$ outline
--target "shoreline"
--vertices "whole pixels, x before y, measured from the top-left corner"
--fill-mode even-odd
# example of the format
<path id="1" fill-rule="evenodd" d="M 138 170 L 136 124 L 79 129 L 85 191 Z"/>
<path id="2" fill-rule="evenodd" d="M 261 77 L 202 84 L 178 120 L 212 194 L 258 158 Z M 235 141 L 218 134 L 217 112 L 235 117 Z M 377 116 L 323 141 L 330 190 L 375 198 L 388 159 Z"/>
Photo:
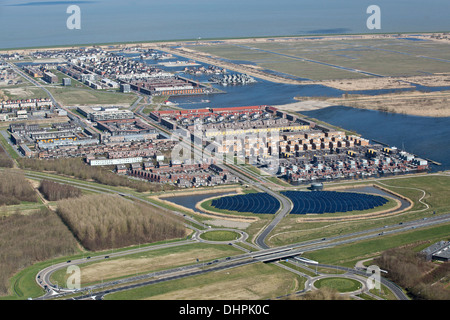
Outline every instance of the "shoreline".
<path id="1" fill-rule="evenodd" d="M 328 104 L 330 106 L 343 106 L 361 109 L 372 110 L 397 114 L 403 114 L 413 116 L 437 118 L 443 118 L 450 117 L 450 91 L 422 92 L 415 91 L 411 92 L 407 92 L 384 94 L 372 96 L 370 95 L 358 95 L 339 98 L 326 98 L 318 101 Z M 315 101 L 313 98 L 309 101 Z M 307 97 L 304 102 L 308 101 Z"/>
<path id="2" fill-rule="evenodd" d="M 69 44 L 60 44 L 41 46 L 31 46 L 3 48 L 0 48 L 0 52 L 7 51 L 30 50 L 44 49 L 51 50 L 72 48 L 102 46 L 132 45 L 153 44 L 157 44 L 159 43 L 164 44 L 184 42 L 226 41 L 235 40 L 272 39 L 295 38 L 326 37 L 370 36 L 395 35 L 423 35 L 447 33 L 450 32 L 450 30 L 445 30 L 443 31 L 434 31 L 412 32 L 387 32 L 359 33 L 337 34 L 309 34 L 287 35 L 281 35 L 271 36 L 265 35 L 249 37 L 228 37 L 206 38 L 200 40 L 198 39 L 179 39 L 153 40 L 131 41 L 127 41 L 101 42 Z"/>

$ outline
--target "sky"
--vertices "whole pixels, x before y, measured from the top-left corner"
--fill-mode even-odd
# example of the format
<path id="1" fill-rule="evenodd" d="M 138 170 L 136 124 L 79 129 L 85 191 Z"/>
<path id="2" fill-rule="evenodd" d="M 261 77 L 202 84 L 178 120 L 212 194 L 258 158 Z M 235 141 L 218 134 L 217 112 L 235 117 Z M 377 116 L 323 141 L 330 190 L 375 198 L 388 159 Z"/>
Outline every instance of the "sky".
<path id="1" fill-rule="evenodd" d="M 45 1 L 33 0 L 0 0 L 0 48 L 72 44 L 184 39 L 298 35 L 332 33 L 415 32 L 450 31 L 449 12 L 450 0 L 372 0 L 225 0 L 161 0 L 139 1 L 99 0 L 61 1 L 49 0 Z M 381 30 L 369 30 L 365 24 L 370 15 L 366 11 L 370 5 L 376 5 L 380 8 Z M 70 5 L 77 5 L 80 10 L 80 29 L 68 29 L 67 22 L 70 16 L 66 11 Z"/>

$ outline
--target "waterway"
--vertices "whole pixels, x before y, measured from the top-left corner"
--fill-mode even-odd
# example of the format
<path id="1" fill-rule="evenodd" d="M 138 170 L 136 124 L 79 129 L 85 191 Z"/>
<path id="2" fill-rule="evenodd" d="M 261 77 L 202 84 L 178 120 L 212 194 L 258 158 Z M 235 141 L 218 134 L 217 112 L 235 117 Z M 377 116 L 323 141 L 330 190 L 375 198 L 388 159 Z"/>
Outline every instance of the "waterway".
<path id="1" fill-rule="evenodd" d="M 417 155 L 417 156 L 433 160 L 443 164 L 440 166 L 432 165 L 432 171 L 450 170 L 450 149 L 448 146 L 448 138 L 450 135 L 450 117 L 423 117 L 389 113 L 373 110 L 360 109 L 342 106 L 334 106 L 318 110 L 302 112 L 303 115 L 321 120 L 340 127 L 357 132 L 367 139 L 379 141 Z"/>
<path id="2" fill-rule="evenodd" d="M 380 141 L 388 145 L 403 149 L 420 157 L 438 162 L 441 166 L 431 165 L 431 171 L 450 170 L 450 148 L 448 148 L 448 138 L 450 134 L 450 117 L 423 117 L 389 113 L 372 110 L 367 110 L 341 106 L 334 106 L 313 111 L 301 112 L 303 114 L 343 128 L 357 132 L 367 139 Z M 219 94 L 192 96 L 171 97 L 170 101 L 176 103 L 181 107 L 186 109 L 216 107 L 229 107 L 251 105 L 280 105 L 295 102 L 294 96 L 328 96 L 337 97 L 343 95 L 343 91 L 319 85 L 294 85 L 274 83 L 257 78 L 257 83 L 245 85 L 225 86 L 213 85 L 219 89 L 226 91 L 226 94 Z M 417 90 L 422 91 L 431 91 L 450 90 L 450 87 L 431 87 L 417 86 L 416 88 L 383 90 L 354 91 L 348 93 L 355 93 L 375 95 L 401 91 Z M 184 66 L 177 69 L 167 67 L 166 70 L 178 71 L 184 77 L 190 78 L 200 82 L 206 82 L 210 76 L 204 75 L 196 76 L 183 73 Z M 177 60 L 187 60 L 180 57 L 173 57 Z M 202 63 L 203 66 L 208 67 L 208 65 Z"/>
<path id="3" fill-rule="evenodd" d="M 296 102 L 295 97 L 341 97 L 344 93 L 355 94 L 377 95 L 397 92 L 402 91 L 411 91 L 415 90 L 424 92 L 428 92 L 446 90 L 450 90 L 450 86 L 442 87 L 427 87 L 418 85 L 412 88 L 347 91 L 345 91 L 320 85 L 299 85 L 275 83 L 258 78 L 255 78 L 258 82 L 244 85 L 232 85 L 224 86 L 217 84 L 212 84 L 208 82 L 212 75 L 193 75 L 183 72 L 186 66 L 172 67 L 165 67 L 159 64 L 158 60 L 147 59 L 143 60 L 148 64 L 154 65 L 168 72 L 175 72 L 181 76 L 202 83 L 211 85 L 227 94 L 191 95 L 193 96 L 172 96 L 169 100 L 184 109 L 232 107 L 254 105 L 281 105 Z M 188 59 L 174 55 L 173 58 L 163 61 L 188 61 Z M 196 68 L 203 67 L 207 68 L 211 65 L 200 62 L 196 62 L 200 65 L 194 67 Z M 242 63 L 249 64 L 252 62 L 237 60 L 228 60 L 235 63 Z M 138 54 L 128 54 L 129 57 L 138 56 Z M 230 71 L 228 74 L 237 72 Z"/>

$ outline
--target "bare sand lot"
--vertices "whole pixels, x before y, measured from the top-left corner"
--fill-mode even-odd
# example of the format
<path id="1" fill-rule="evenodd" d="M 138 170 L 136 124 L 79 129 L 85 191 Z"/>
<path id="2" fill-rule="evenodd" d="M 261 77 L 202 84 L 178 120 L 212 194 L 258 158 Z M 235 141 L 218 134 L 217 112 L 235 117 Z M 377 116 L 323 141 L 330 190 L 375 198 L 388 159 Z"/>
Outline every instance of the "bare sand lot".
<path id="1" fill-rule="evenodd" d="M 316 110 L 332 106 L 333 104 L 326 101 L 314 100 L 305 100 L 307 101 L 302 101 L 291 103 L 292 104 L 279 105 L 273 106 L 281 110 L 291 112 L 309 111 Z"/>

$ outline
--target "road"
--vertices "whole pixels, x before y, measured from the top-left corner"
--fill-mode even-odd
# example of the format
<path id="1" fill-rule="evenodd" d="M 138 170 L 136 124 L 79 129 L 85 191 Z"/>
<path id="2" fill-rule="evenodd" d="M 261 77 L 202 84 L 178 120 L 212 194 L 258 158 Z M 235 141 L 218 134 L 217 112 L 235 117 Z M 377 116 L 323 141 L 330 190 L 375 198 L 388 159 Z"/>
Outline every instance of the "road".
<path id="1" fill-rule="evenodd" d="M 224 259 L 220 259 L 210 263 L 211 267 L 205 267 L 205 265 L 199 264 L 182 267 L 120 280 L 108 282 L 92 287 L 84 288 L 84 290 L 90 291 L 112 286 L 125 285 L 120 287 L 96 292 L 94 296 L 101 297 L 106 294 L 171 280 L 180 279 L 186 277 L 248 264 L 258 262 L 270 262 L 298 256 L 304 253 L 336 246 L 388 235 L 411 230 L 411 229 L 422 228 L 438 224 L 450 222 L 450 214 L 425 219 L 421 219 L 394 225 L 386 226 L 325 239 L 314 240 L 275 248 L 265 249 L 254 252 L 249 252 Z M 155 250 L 170 246 L 174 246 L 190 244 L 199 239 L 191 240 L 162 245 L 129 250 L 108 254 L 109 258 L 142 252 L 150 250 Z M 51 266 L 41 271 L 37 276 L 37 280 L 42 286 L 46 285 L 51 288 L 50 275 L 54 272 L 62 268 L 66 268 L 69 264 L 67 262 Z M 399 299 L 407 299 L 400 288 L 390 281 L 383 279 L 382 283 L 389 287 Z M 361 275 L 366 275 L 364 271 L 336 266 L 318 264 L 318 266 L 328 268 L 333 268 Z M 76 265 L 86 263 L 88 259 L 84 258 L 69 262 Z M 41 299 L 53 298 L 70 294 L 66 292 L 59 295 L 48 294 Z M 99 260 L 105 259 L 105 255 L 90 258 L 89 262 Z M 127 285 L 125 284 L 137 281 L 142 281 L 137 284 Z M 85 298 L 91 295 L 90 294 L 81 296 Z"/>
<path id="2" fill-rule="evenodd" d="M 17 73 L 19 74 L 27 80 L 34 85 L 38 87 L 48 94 L 49 97 L 52 101 L 55 106 L 61 107 L 52 94 L 41 84 L 40 83 L 29 76 L 14 64 L 9 62 L 3 61 L 5 63 Z"/>
<path id="3" fill-rule="evenodd" d="M 256 253 L 248 252 L 242 255 L 231 257 L 229 261 L 220 261 L 217 265 L 207 268 L 198 264 L 182 268 L 176 268 L 157 273 L 153 273 L 137 277 L 132 277 L 119 281 L 107 282 L 99 286 L 84 289 L 90 291 L 112 286 L 122 285 L 121 287 L 104 290 L 94 293 L 98 298 L 106 294 L 121 291 L 165 281 L 172 280 L 213 271 L 218 271 L 226 268 L 239 266 L 256 262 L 269 262 L 301 255 L 305 252 L 313 251 L 364 240 L 405 231 L 413 229 L 450 221 L 450 215 L 430 218 L 426 220 L 414 221 L 402 224 L 362 231 L 330 238 L 311 241 L 271 249 L 265 244 L 264 240 L 271 231 L 290 211 L 291 204 L 288 200 L 264 185 L 261 177 L 247 172 L 243 173 L 241 169 L 228 165 L 229 170 L 240 178 L 242 182 L 253 185 L 259 189 L 270 194 L 279 199 L 282 205 L 280 210 L 258 236 L 256 242 L 261 249 Z M 41 281 L 43 285 L 51 286 L 50 275 L 56 270 L 67 267 L 67 263 L 62 263 L 43 270 L 36 281 Z M 118 193 L 125 197 L 144 201 L 130 194 Z M 386 282 L 393 292 L 400 290 L 393 284 Z M 87 261 L 82 259 L 75 261 L 71 261 L 71 264 L 81 264 Z M 395 293 L 401 299 L 407 299 L 400 291 Z M 108 187 L 95 187 L 99 189 L 111 192 Z M 318 265 L 325 267 L 342 268 L 337 266 Z M 137 284 L 126 285 L 126 283 L 141 281 Z M 131 254 L 123 251 L 120 255 Z M 198 241 L 199 237 L 193 237 L 194 241 Z M 96 259 L 106 259 L 102 255 Z M 84 295 L 79 298 L 85 298 L 91 295 Z M 53 296 L 47 295 L 42 298 L 48 298 Z M 111 254 L 110 258 L 115 256 L 118 254 Z M 193 150 L 198 150 L 195 145 Z M 148 248 L 138 250 L 149 250 Z M 255 180 L 260 181 L 255 184 Z M 186 242 L 179 245 L 190 243 Z M 197 222 L 191 218 L 193 222 Z"/>
<path id="4" fill-rule="evenodd" d="M 261 191 L 269 194 L 279 200 L 280 204 L 280 210 L 275 215 L 274 219 L 266 226 L 262 230 L 255 240 L 256 245 L 263 249 L 266 249 L 270 247 L 265 243 L 265 240 L 268 235 L 284 217 L 288 215 L 292 207 L 291 201 L 286 197 L 266 186 L 265 184 L 272 185 L 272 182 L 265 179 L 265 177 L 239 167 L 233 164 L 224 162 L 224 164 L 230 172 L 239 178 L 242 183 L 255 187 Z M 197 145 L 193 142 L 188 142 L 184 139 L 179 144 L 190 150 L 192 148 L 198 159 L 203 159 L 204 156 L 212 157 L 211 153 L 200 145 Z M 142 112 L 143 107 L 136 110 L 138 115 L 144 120 L 161 131 L 171 136 L 172 132 L 164 128 Z"/>
<path id="5" fill-rule="evenodd" d="M 135 288 L 165 281 L 177 279 L 209 272 L 213 272 L 257 262 L 270 262 L 295 257 L 307 252 L 328 248 L 396 233 L 429 226 L 450 221 L 450 215 L 440 216 L 418 221 L 409 222 L 399 226 L 389 226 L 323 239 L 294 244 L 275 248 L 270 248 L 265 242 L 266 238 L 282 219 L 288 215 L 292 207 L 291 201 L 286 197 L 268 187 L 271 183 L 266 178 L 251 171 L 233 164 L 225 163 L 224 165 L 245 184 L 252 185 L 261 191 L 269 194 L 280 201 L 280 210 L 275 214 L 273 219 L 260 231 L 255 240 L 256 245 L 261 249 L 255 253 L 249 252 L 224 259 L 219 259 L 207 264 L 196 264 L 128 278 L 104 283 L 82 289 L 90 291 L 121 285 L 121 287 L 103 290 L 94 294 L 99 298 L 109 293 Z M 36 280 L 42 287 L 49 288 L 53 287 L 50 278 L 55 271 L 65 268 L 69 265 L 76 265 L 108 259 L 146 251 L 192 244 L 202 240 L 196 236 L 200 231 L 194 224 L 203 225 L 194 219 L 178 212 L 172 211 L 176 215 L 182 216 L 187 222 L 186 226 L 194 230 L 194 236 L 189 240 L 128 250 L 60 263 L 50 266 L 40 271 L 36 276 Z M 146 202 L 161 209 L 165 209 L 151 202 L 129 193 L 122 193 L 106 187 L 87 185 L 81 182 L 70 181 L 70 184 L 74 184 L 85 190 L 103 193 L 116 193 L 128 199 Z M 33 84 L 45 91 L 56 106 L 60 105 L 46 88 L 26 74 L 14 65 L 8 64 L 13 69 Z M 157 124 L 141 112 L 142 108 L 137 107 L 142 98 L 141 95 L 130 108 L 139 110 L 139 115 L 165 133 L 172 134 Z M 200 146 L 190 143 L 186 143 L 189 148 L 193 148 L 194 152 L 201 157 L 211 155 Z M 401 299 L 407 298 L 402 291 L 394 284 L 384 280 L 386 285 Z M 365 275 L 362 271 L 336 266 L 318 264 L 318 266 L 343 270 L 350 273 Z M 73 293 L 72 291 L 54 295 L 51 290 L 40 299 L 53 298 Z M 49 178 L 41 174 L 28 172 L 27 176 L 36 179 Z M 52 179 L 63 183 L 67 183 L 66 179 L 52 177 Z M 81 295 L 78 299 L 90 297 L 90 295 Z M 247 237 L 243 234 L 240 241 L 245 241 Z M 126 284 L 138 281 L 140 283 Z M 80 121 L 76 116 L 76 121 Z"/>

